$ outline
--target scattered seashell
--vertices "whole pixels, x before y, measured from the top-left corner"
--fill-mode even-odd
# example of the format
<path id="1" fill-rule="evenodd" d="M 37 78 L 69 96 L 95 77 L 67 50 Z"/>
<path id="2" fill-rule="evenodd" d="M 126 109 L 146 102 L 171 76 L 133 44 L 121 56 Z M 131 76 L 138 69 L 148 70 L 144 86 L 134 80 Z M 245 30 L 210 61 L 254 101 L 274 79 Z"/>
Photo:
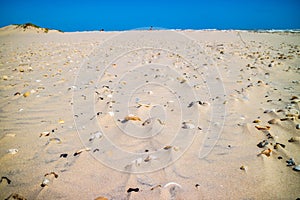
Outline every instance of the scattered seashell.
<path id="1" fill-rule="evenodd" d="M 102 197 L 98 197 L 93 200 L 108 200 L 108 198 L 104 197 L 100 196 Z"/>
<path id="2" fill-rule="evenodd" d="M 270 130 L 271 127 L 269 126 L 260 126 L 256 125 L 255 127 L 259 130 Z"/>
<path id="3" fill-rule="evenodd" d="M 136 121 L 140 121 L 142 120 L 138 117 L 131 114 L 127 116 L 123 119 L 126 121 L 131 121 L 129 120 Z"/>
<path id="4" fill-rule="evenodd" d="M 107 113 L 112 117 L 114 116 L 114 112 L 110 111 L 110 112 Z"/>
<path id="5" fill-rule="evenodd" d="M 94 139 L 98 139 L 102 137 L 102 133 L 100 132 L 95 132 L 97 133 L 93 133 L 89 140 L 89 141 L 93 141 Z"/>
<path id="6" fill-rule="evenodd" d="M 300 129 L 300 124 L 297 124 L 296 127 L 296 129 Z"/>
<path id="7" fill-rule="evenodd" d="M 31 93 L 28 91 L 23 94 L 23 95 L 25 98 L 29 96 L 30 96 Z"/>
<path id="8" fill-rule="evenodd" d="M 139 105 L 137 107 L 139 108 L 143 106 L 147 108 L 152 107 L 150 106 L 152 105 L 148 104 L 136 103 Z"/>
<path id="9" fill-rule="evenodd" d="M 64 124 L 65 123 L 63 119 L 62 121 L 60 118 L 59 123 L 60 124 Z"/>
<path id="10" fill-rule="evenodd" d="M 11 183 L 11 180 L 8 178 L 4 176 L 2 176 L 0 180 L 0 184 L 3 180 L 6 180 L 9 185 Z"/>
<path id="11" fill-rule="evenodd" d="M 297 165 L 293 167 L 293 170 L 296 171 L 300 171 L 300 165 Z"/>
<path id="12" fill-rule="evenodd" d="M 295 162 L 293 158 L 290 158 L 290 159 L 286 161 L 288 167 L 289 166 L 294 166 L 295 164 Z"/>
<path id="13" fill-rule="evenodd" d="M 159 187 L 161 187 L 161 185 L 157 185 L 153 187 L 149 190 L 153 190 Z"/>
<path id="14" fill-rule="evenodd" d="M 127 191 L 127 193 L 135 192 L 139 192 L 139 188 L 129 188 Z"/>
<path id="15" fill-rule="evenodd" d="M 195 125 L 191 123 L 185 122 L 181 123 L 183 124 L 182 128 L 185 129 L 194 129 L 195 127 Z"/>
<path id="16" fill-rule="evenodd" d="M 179 184 L 175 182 L 170 182 L 166 184 L 165 183 L 164 188 L 165 188 L 171 185 L 174 185 L 180 187 L 181 188 L 183 187 Z"/>
<path id="17" fill-rule="evenodd" d="M 62 143 L 60 142 L 62 141 L 58 138 L 50 138 L 46 144 L 47 145 L 52 142 L 56 142 L 58 144 Z"/>
<path id="18" fill-rule="evenodd" d="M 8 76 L 4 75 L 2 77 L 3 80 L 8 80 Z"/>
<path id="19" fill-rule="evenodd" d="M 49 134 L 51 133 L 47 131 L 45 132 L 40 133 L 40 136 L 39 137 L 45 136 L 44 137 L 51 135 Z"/>
<path id="20" fill-rule="evenodd" d="M 280 121 L 277 119 L 272 119 L 267 122 L 270 124 L 276 124 Z"/>
<path id="21" fill-rule="evenodd" d="M 259 154 L 258 155 L 258 156 L 262 154 L 266 155 L 268 158 L 271 154 L 272 150 L 269 148 L 264 150 Z"/>
<path id="22" fill-rule="evenodd" d="M 60 158 L 65 158 L 69 155 L 66 153 L 62 153 L 64 154 L 60 154 Z"/>
<path id="23" fill-rule="evenodd" d="M 152 118 L 150 118 L 148 119 L 142 123 L 142 127 L 143 126 L 150 124 L 152 122 Z"/>
<path id="24" fill-rule="evenodd" d="M 292 96 L 290 100 L 300 99 L 297 97 L 297 96 Z"/>
<path id="25" fill-rule="evenodd" d="M 168 145 L 166 146 L 162 149 L 167 150 L 173 147 L 169 145 Z"/>
<path id="26" fill-rule="evenodd" d="M 269 144 L 270 143 L 266 140 L 264 140 L 256 145 L 260 148 L 262 148 Z"/>
<path id="27" fill-rule="evenodd" d="M 13 193 L 4 200 L 28 200 L 26 198 L 16 193 Z"/>
<path id="28" fill-rule="evenodd" d="M 242 170 L 247 171 L 247 167 L 243 165 L 239 168 Z"/>
<path id="29" fill-rule="evenodd" d="M 282 146 L 280 147 L 285 148 L 285 145 L 280 143 L 276 143 L 274 146 L 274 149 L 278 149 L 278 147 Z"/>
<path id="30" fill-rule="evenodd" d="M 54 175 L 55 178 L 58 178 L 58 174 L 57 174 L 54 172 L 49 172 L 51 173 L 47 173 L 44 175 L 45 177 L 50 175 Z"/>
<path id="31" fill-rule="evenodd" d="M 270 110 L 265 110 L 264 113 L 273 113 L 274 111 L 274 109 Z"/>
<path id="32" fill-rule="evenodd" d="M 42 187 L 43 187 L 47 186 L 50 181 L 49 179 L 45 178 L 42 183 L 41 186 Z"/>
<path id="33" fill-rule="evenodd" d="M 255 123 L 260 123 L 261 121 L 262 120 L 256 119 L 252 122 Z"/>
<path id="34" fill-rule="evenodd" d="M 11 155 L 18 153 L 19 150 L 17 149 L 8 149 L 7 152 L 9 154 L 13 154 Z"/>
<path id="35" fill-rule="evenodd" d="M 289 142 L 299 142 L 300 140 L 300 136 L 296 137 L 292 137 L 292 138 L 287 141 Z"/>
<path id="36" fill-rule="evenodd" d="M 80 154 L 85 151 L 89 151 L 92 149 L 88 148 L 84 148 L 86 149 L 81 149 L 75 152 L 74 155 L 75 156 L 79 155 Z"/>
<path id="37" fill-rule="evenodd" d="M 289 117 L 285 118 L 281 118 L 280 121 L 285 121 L 289 120 L 294 121 L 296 119 L 293 117 Z"/>

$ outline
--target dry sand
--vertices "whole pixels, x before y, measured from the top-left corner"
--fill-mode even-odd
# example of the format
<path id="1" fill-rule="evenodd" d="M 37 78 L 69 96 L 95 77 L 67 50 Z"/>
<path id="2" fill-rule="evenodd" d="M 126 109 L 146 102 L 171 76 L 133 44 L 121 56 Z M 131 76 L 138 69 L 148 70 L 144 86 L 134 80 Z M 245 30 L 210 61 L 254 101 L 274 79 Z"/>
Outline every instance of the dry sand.
<path id="1" fill-rule="evenodd" d="M 300 131 L 299 127 L 300 69 L 300 33 L 261 33 L 241 31 L 152 31 L 60 33 L 56 31 L 42 32 L 35 29 L 24 30 L 9 26 L 0 29 L 0 63 L 1 67 L 0 157 L 0 199 L 16 196 L 32 199 L 97 199 L 162 199 L 300 199 L 300 172 L 292 169 L 300 163 Z M 287 167 L 287 161 L 294 158 L 295 165 Z M 269 144 L 257 145 L 264 140 Z"/>

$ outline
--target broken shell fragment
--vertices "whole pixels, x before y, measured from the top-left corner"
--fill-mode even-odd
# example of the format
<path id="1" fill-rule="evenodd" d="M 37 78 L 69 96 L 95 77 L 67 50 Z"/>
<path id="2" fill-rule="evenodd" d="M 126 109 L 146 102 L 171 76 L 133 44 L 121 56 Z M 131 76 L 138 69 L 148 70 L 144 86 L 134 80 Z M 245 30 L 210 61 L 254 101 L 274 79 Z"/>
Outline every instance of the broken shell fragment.
<path id="1" fill-rule="evenodd" d="M 54 172 L 49 172 L 51 173 L 47 173 L 44 175 L 45 177 L 50 175 L 54 175 L 55 178 L 58 178 L 58 174 L 57 174 Z"/>
<path id="2" fill-rule="evenodd" d="M 129 120 L 136 121 L 143 121 L 138 117 L 133 115 L 129 115 L 125 117 L 124 120 L 127 121 L 131 121 Z"/>
<path id="3" fill-rule="evenodd" d="M 75 156 L 79 155 L 80 154 L 85 151 L 89 151 L 92 149 L 88 148 L 84 148 L 86 149 L 81 149 L 75 152 L 74 155 Z"/>
<path id="4" fill-rule="evenodd" d="M 293 137 L 288 140 L 288 142 L 300 142 L 300 136 L 295 136 L 297 137 Z"/>
<path id="5" fill-rule="evenodd" d="M 261 121 L 262 120 L 256 119 L 252 122 L 255 123 L 260 123 Z"/>
<path id="6" fill-rule="evenodd" d="M 256 145 L 260 148 L 262 148 L 269 144 L 270 143 L 266 140 L 264 140 Z"/>
<path id="7" fill-rule="evenodd" d="M 102 197 L 98 197 L 93 200 L 108 200 L 108 198 L 104 197 L 100 196 Z"/>
<path id="8" fill-rule="evenodd" d="M 102 137 L 102 133 L 100 132 L 95 132 L 97 133 L 93 133 L 89 140 L 89 141 L 93 141 L 94 139 L 98 139 Z"/>
<path id="9" fill-rule="evenodd" d="M 295 164 L 295 162 L 293 158 L 290 158 L 290 159 L 286 161 L 288 167 L 289 166 L 294 166 Z"/>
<path id="10" fill-rule="evenodd" d="M 45 178 L 42 183 L 41 186 L 42 187 L 43 187 L 47 186 L 50 181 L 48 181 L 50 180 Z"/>
<path id="11" fill-rule="evenodd" d="M 262 151 L 262 152 L 258 154 L 258 156 L 262 154 L 266 155 L 268 158 L 271 154 L 272 150 L 269 148 Z"/>
<path id="12" fill-rule="evenodd" d="M 182 128 L 185 129 L 194 129 L 195 127 L 195 125 L 191 123 L 185 122 L 181 123 L 183 124 Z"/>
<path id="13" fill-rule="evenodd" d="M 300 171 L 300 165 L 297 165 L 293 167 L 293 170 L 296 171 Z"/>
<path id="14" fill-rule="evenodd" d="M 296 127 L 296 129 L 300 129 L 300 124 L 297 124 Z"/>
<path id="15" fill-rule="evenodd" d="M 8 149 L 7 153 L 9 154 L 13 154 L 11 155 L 18 153 L 19 150 L 17 149 Z"/>
<path id="16" fill-rule="evenodd" d="M 240 170 L 246 171 L 247 169 L 247 167 L 243 165 L 240 167 Z"/>
<path id="17" fill-rule="evenodd" d="M 280 121 L 277 119 L 272 119 L 267 122 L 270 124 L 276 124 Z"/>
<path id="18" fill-rule="evenodd" d="M 25 98 L 29 96 L 30 96 L 31 93 L 28 91 L 23 94 L 23 95 Z"/>
<path id="19" fill-rule="evenodd" d="M 256 125 L 255 128 L 257 128 L 259 130 L 270 130 L 271 127 L 269 126 L 262 126 Z"/>
<path id="20" fill-rule="evenodd" d="M 64 120 L 59 120 L 59 124 L 64 124 L 65 123 Z"/>
<path id="21" fill-rule="evenodd" d="M 52 142 L 56 142 L 58 144 L 62 143 L 60 142 L 62 141 L 58 138 L 50 138 L 46 144 L 47 145 Z"/>
<path id="22" fill-rule="evenodd" d="M 45 136 L 45 137 L 50 135 L 50 132 L 47 131 L 45 132 L 40 133 L 40 136 L 39 137 Z"/>

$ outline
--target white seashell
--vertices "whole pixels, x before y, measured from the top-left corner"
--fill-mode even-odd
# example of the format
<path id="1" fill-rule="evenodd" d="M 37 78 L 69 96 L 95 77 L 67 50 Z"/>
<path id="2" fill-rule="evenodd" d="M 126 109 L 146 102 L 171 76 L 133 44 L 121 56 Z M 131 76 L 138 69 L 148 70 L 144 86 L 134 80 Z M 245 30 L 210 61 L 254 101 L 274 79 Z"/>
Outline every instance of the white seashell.
<path id="1" fill-rule="evenodd" d="M 153 91 L 148 91 L 149 96 L 150 95 L 153 95 Z"/>
<path id="2" fill-rule="evenodd" d="M 107 96 L 108 98 L 112 98 L 114 96 L 112 94 L 108 94 Z"/>
<path id="3" fill-rule="evenodd" d="M 18 149 L 8 149 L 7 153 L 8 151 L 8 153 L 13 155 L 14 154 L 18 153 Z"/>
<path id="4" fill-rule="evenodd" d="M 109 115 L 113 117 L 114 116 L 114 112 L 111 111 L 107 113 L 109 114 Z"/>
<path id="5" fill-rule="evenodd" d="M 174 185 L 180 187 L 181 188 L 183 187 L 179 184 L 175 182 L 170 182 L 166 184 L 165 183 L 164 188 L 165 188 L 171 185 Z"/>
<path id="6" fill-rule="evenodd" d="M 195 127 L 195 125 L 191 123 L 183 122 L 183 124 L 182 128 L 185 129 L 194 129 Z"/>

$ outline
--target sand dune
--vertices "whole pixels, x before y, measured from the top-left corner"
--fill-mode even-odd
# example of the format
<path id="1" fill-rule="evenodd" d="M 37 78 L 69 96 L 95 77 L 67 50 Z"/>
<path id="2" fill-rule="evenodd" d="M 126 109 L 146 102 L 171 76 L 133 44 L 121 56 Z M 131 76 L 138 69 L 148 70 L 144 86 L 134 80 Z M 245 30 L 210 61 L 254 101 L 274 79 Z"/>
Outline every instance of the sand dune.
<path id="1" fill-rule="evenodd" d="M 300 89 L 299 80 L 300 46 L 299 33 L 259 33 L 242 31 L 150 31 L 61 33 L 57 31 L 41 32 L 34 30 L 23 31 L 13 26 L 0 28 L 1 55 L 0 147 L 0 195 L 1 199 L 19 197 L 25 199 L 97 199 L 165 199 L 296 199 L 300 197 L 300 175 L 299 171 L 300 157 L 299 107 Z"/>

